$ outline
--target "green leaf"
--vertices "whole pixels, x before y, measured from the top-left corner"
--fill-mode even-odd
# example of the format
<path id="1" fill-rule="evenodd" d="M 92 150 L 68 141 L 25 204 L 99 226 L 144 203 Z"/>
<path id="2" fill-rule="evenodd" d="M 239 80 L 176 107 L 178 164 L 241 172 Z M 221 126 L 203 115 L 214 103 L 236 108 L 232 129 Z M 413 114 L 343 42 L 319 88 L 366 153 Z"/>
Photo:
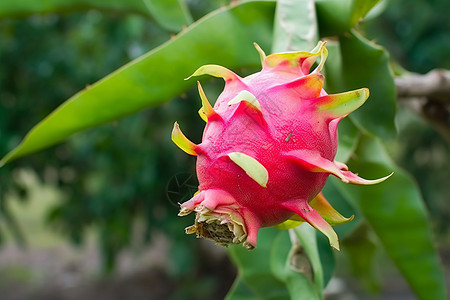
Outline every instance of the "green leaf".
<path id="1" fill-rule="evenodd" d="M 175 32 L 179 32 L 183 27 L 192 23 L 192 19 L 183 1 L 173 0 L 110 0 L 106 1 L 102 0 L 48 0 L 44 1 L 26 0 L 17 0 L 15 1 L 0 1 L 0 18 L 19 16 L 26 16 L 38 13 L 59 13 L 84 10 L 95 9 L 110 11 L 114 11 L 138 13 L 144 16 L 153 18 L 161 26 L 166 29 Z"/>
<path id="2" fill-rule="evenodd" d="M 313 272 L 313 281 L 315 290 L 310 288 L 311 299 L 314 295 L 314 297 L 321 299 L 323 298 L 322 291 L 324 288 L 324 282 L 322 266 L 319 253 L 316 236 L 316 230 L 311 226 L 307 223 L 302 223 L 301 225 L 292 230 L 297 238 L 301 247 L 303 248 L 311 264 Z M 295 293 L 291 293 L 291 295 L 296 295 Z M 316 292 L 313 295 L 312 292 Z"/>
<path id="3" fill-rule="evenodd" d="M 366 224 L 362 224 L 349 236 L 342 241 L 342 246 L 348 257 L 353 275 L 366 286 L 368 290 L 375 292 L 379 291 L 381 286 L 381 279 L 378 272 L 377 257 L 379 250 L 372 236 L 373 234 Z"/>
<path id="4" fill-rule="evenodd" d="M 178 32 L 188 25 L 192 24 L 193 20 L 187 7 L 184 0 L 141 0 L 146 6 L 152 17 L 160 26 L 170 31 L 174 32 Z M 129 1 L 123 1 L 121 2 L 129 3 Z"/>
<path id="5" fill-rule="evenodd" d="M 324 66 L 323 72 L 325 76 L 325 83 L 324 81 L 325 89 L 330 93 L 335 93 L 342 92 L 343 85 L 341 73 L 342 65 L 342 58 L 341 54 L 340 45 L 338 41 L 334 40 L 327 40 L 326 47 L 328 51 L 328 56 Z"/>
<path id="6" fill-rule="evenodd" d="M 352 24 L 352 27 L 368 14 L 371 9 L 381 1 L 379 0 L 352 0 L 352 12 L 350 18 L 350 24 Z"/>
<path id="7" fill-rule="evenodd" d="M 342 58 L 342 75 L 345 86 L 350 89 L 355 89 L 361 87 L 368 87 L 370 91 L 370 98 L 362 107 L 350 114 L 350 118 L 362 129 L 384 138 L 391 138 L 395 136 L 396 130 L 394 121 L 396 106 L 396 92 L 394 80 L 390 68 L 388 54 L 383 48 L 369 41 L 355 32 L 351 33 L 353 34 L 340 37 L 340 41 Z"/>
<path id="8" fill-rule="evenodd" d="M 326 287 L 332 277 L 334 273 L 336 264 L 333 250 L 334 251 L 332 247 L 330 247 L 329 241 L 327 237 L 321 233 L 317 231 L 315 231 L 317 242 L 318 251 L 320 258 L 321 265 L 323 274 L 323 286 Z"/>
<path id="9" fill-rule="evenodd" d="M 394 171 L 394 175 L 384 182 L 373 186 L 353 186 L 335 183 L 343 194 L 351 203 L 357 206 L 364 215 L 367 221 L 377 235 L 385 249 L 415 292 L 419 299 L 446 299 L 443 275 L 436 250 L 434 244 L 426 210 L 417 186 L 411 177 L 391 161 L 380 141 L 364 135 L 356 151 L 356 154 L 349 164 L 351 170 L 359 172 L 364 178 L 376 178 Z"/>
<path id="10" fill-rule="evenodd" d="M 270 257 L 275 240 L 279 234 L 288 235 L 287 231 L 280 231 L 274 228 L 264 228 L 259 231 L 258 238 L 258 245 L 254 250 L 249 251 L 240 245 L 232 245 L 228 247 L 228 254 L 237 266 L 239 271 L 239 275 L 244 283 L 248 286 L 259 299 L 289 299 L 289 292 L 285 285 L 282 281 L 275 277 L 271 269 Z M 286 247 L 290 248 L 289 237 L 288 239 Z"/>
<path id="11" fill-rule="evenodd" d="M 159 105 L 186 91 L 194 82 L 183 80 L 200 66 L 209 63 L 220 64 L 232 69 L 244 66 L 259 66 L 259 57 L 251 42 L 256 42 L 265 47 L 270 44 L 274 6 L 272 2 L 255 1 L 237 5 L 231 8 L 223 8 L 206 16 L 194 24 L 175 38 L 126 65 L 73 96 L 50 114 L 30 131 L 20 145 L 7 154 L 0 162 L 0 166 L 12 160 L 50 146 L 63 140 L 74 133 L 118 119 L 148 107 Z"/>
<path id="12" fill-rule="evenodd" d="M 304 223 L 292 230 L 299 243 L 295 243 L 291 246 L 289 235 L 284 232 L 278 235 L 273 244 L 270 259 L 273 272 L 277 278 L 285 282 L 290 294 L 290 299 L 297 297 L 307 300 L 311 300 L 322 299 L 323 281 L 323 277 L 320 260 L 318 253 L 314 229 L 308 224 Z"/>
<path id="13" fill-rule="evenodd" d="M 349 115 L 350 118 L 358 128 L 364 132 L 376 135 L 385 138 L 391 138 L 395 136 L 396 131 L 394 122 L 396 103 L 396 94 L 395 85 L 389 65 L 389 57 L 386 51 L 379 46 L 369 41 L 355 32 L 353 32 L 339 38 L 339 47 L 336 43 L 330 42 L 328 47 L 329 53 L 329 58 L 325 64 L 327 91 L 330 93 L 336 93 L 366 87 L 370 89 L 370 95 L 367 101 L 358 109 Z"/>
<path id="14" fill-rule="evenodd" d="M 380 0 L 316 0 L 316 5 L 319 24 L 320 36 L 327 36 L 340 35 L 348 31 L 357 24 L 357 22 L 365 16 Z"/>
<path id="15" fill-rule="evenodd" d="M 318 40 L 318 35 L 317 20 L 315 11 L 314 0 L 300 0 L 296 1 L 288 0 L 279 0 L 277 3 L 274 26 L 274 31 L 272 53 L 284 52 L 287 51 L 309 51 L 314 48 Z"/>
<path id="16" fill-rule="evenodd" d="M 225 298 L 225 300 L 259 300 L 260 298 L 251 291 L 247 285 L 243 282 L 242 277 L 238 275 L 233 284 L 233 285 L 227 294 Z"/>
<path id="17" fill-rule="evenodd" d="M 350 158 L 357 146 L 359 139 L 360 134 L 357 127 L 353 123 L 350 118 L 345 118 L 340 121 L 338 128 L 339 135 L 339 139 L 338 150 L 335 159 L 340 162 L 346 163 Z"/>
<path id="18" fill-rule="evenodd" d="M 292 245 L 288 231 L 271 228 L 262 228 L 258 235 L 258 246 L 251 252 L 239 245 L 228 247 L 228 253 L 239 269 L 239 278 L 242 282 L 236 282 L 231 294 L 228 299 L 248 299 L 246 298 L 232 298 L 233 294 L 240 297 L 253 295 L 248 291 L 251 290 L 256 299 L 293 299 L 297 297 L 314 300 L 321 299 L 321 286 L 323 282 L 320 262 L 315 241 L 315 231 L 307 224 L 293 234 L 298 237 L 302 247 Z M 309 257 L 314 257 L 311 261 Z"/>

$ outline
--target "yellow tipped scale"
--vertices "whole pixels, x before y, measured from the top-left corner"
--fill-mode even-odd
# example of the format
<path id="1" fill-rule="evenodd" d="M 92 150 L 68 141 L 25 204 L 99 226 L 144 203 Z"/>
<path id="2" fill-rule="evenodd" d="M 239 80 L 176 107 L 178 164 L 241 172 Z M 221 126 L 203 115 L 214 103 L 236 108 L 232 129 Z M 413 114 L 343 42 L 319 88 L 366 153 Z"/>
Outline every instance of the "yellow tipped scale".
<path id="1" fill-rule="evenodd" d="M 222 119 L 221 118 L 214 110 L 207 98 L 201 85 L 199 81 L 197 82 L 198 86 L 199 94 L 202 102 L 202 106 L 199 111 L 199 115 L 206 123 L 214 117 Z"/>
<path id="2" fill-rule="evenodd" d="M 322 193 L 319 193 L 314 199 L 309 202 L 309 205 L 316 210 L 327 223 L 331 225 L 339 225 L 347 223 L 354 219 L 354 214 L 348 218 L 343 216 L 337 211 L 333 208 L 323 195 Z M 281 229 L 290 229 L 294 228 L 306 221 L 298 215 L 294 214 L 293 216 L 284 222 L 275 226 L 276 228 Z"/>
<path id="3" fill-rule="evenodd" d="M 348 218 L 343 216 L 337 211 L 333 208 L 323 195 L 322 193 L 319 193 L 314 199 L 309 202 L 310 206 L 314 208 L 323 218 L 328 223 L 331 225 L 339 225 L 347 223 L 354 219 L 354 214 Z"/>
<path id="4" fill-rule="evenodd" d="M 298 215 L 301 219 L 305 221 L 328 237 L 331 246 L 338 250 L 340 249 L 337 235 L 334 230 L 328 222 L 319 214 L 317 210 L 312 207 L 307 201 L 295 201 L 291 201 L 283 202 L 281 205 Z"/>
<path id="5" fill-rule="evenodd" d="M 320 111 L 328 115 L 332 118 L 344 117 L 358 108 L 363 105 L 369 96 L 369 90 L 366 88 L 362 88 L 357 90 L 336 94 L 327 95 L 316 99 L 316 104 L 319 110 Z"/>
<path id="6" fill-rule="evenodd" d="M 210 64 L 212 65 L 206 65 L 202 66 L 195 71 L 192 75 L 185 79 L 186 80 L 190 79 L 191 77 L 203 75 L 209 75 L 222 78 L 226 81 L 237 79 L 240 77 L 230 70 L 222 66 L 218 65 L 214 65 Z"/>
<path id="7" fill-rule="evenodd" d="M 198 146 L 189 140 L 181 131 L 179 126 L 177 122 L 175 122 L 174 125 L 172 132 L 171 138 L 174 143 L 182 150 L 188 154 L 192 155 L 197 156 L 197 151 Z"/>

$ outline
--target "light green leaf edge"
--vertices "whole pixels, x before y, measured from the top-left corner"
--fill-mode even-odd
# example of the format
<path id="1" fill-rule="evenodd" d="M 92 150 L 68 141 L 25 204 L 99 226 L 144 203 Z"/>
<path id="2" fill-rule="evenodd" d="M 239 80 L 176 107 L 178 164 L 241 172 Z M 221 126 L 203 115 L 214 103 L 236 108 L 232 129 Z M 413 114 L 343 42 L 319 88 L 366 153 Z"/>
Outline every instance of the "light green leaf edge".
<path id="1" fill-rule="evenodd" d="M 348 31 L 357 24 L 359 20 L 363 19 L 366 15 L 380 0 L 316 0 L 316 5 L 319 24 L 319 28 L 321 36 L 329 36 L 340 35 Z"/>
<path id="2" fill-rule="evenodd" d="M 159 25 L 168 30 L 174 32 L 179 32 L 185 27 L 193 23 L 193 19 L 184 0 L 141 0 L 146 6 L 152 17 Z"/>
<path id="3" fill-rule="evenodd" d="M 443 273 L 435 247 L 426 209 L 417 186 L 413 179 L 404 171 L 393 163 L 380 141 L 374 137 L 363 136 L 354 156 L 349 165 L 352 170 L 360 172 L 362 176 L 370 178 L 379 176 L 393 171 L 394 175 L 383 183 L 372 186 L 352 186 L 339 183 L 333 183 L 347 200 L 358 208 L 363 214 L 365 218 L 378 237 L 387 253 L 391 258 L 420 300 L 432 299 L 441 300 L 447 299 Z"/>
<path id="4" fill-rule="evenodd" d="M 1 166 L 13 160 L 55 144 L 77 132 L 116 120 L 146 108 L 164 103 L 186 91 L 193 83 L 184 79 L 201 65 L 214 62 L 232 69 L 244 66 L 259 66 L 259 57 L 253 46 L 253 41 L 267 48 L 271 40 L 274 3 L 263 1 L 250 1 L 231 7 L 224 7 L 206 16 L 171 40 L 113 72 L 94 84 L 76 94 L 61 105 L 39 123 L 31 129 L 22 142 L 0 161 Z"/>
<path id="5" fill-rule="evenodd" d="M 181 31 L 184 26 L 189 26 L 192 22 L 192 18 L 183 0 L 114 0 L 48 0 L 44 1 L 28 0 L 15 0 L 13 1 L 0 1 L 0 19 L 4 18 L 19 17 L 27 16 L 39 13 L 61 13 L 94 9 L 109 11 L 116 11 L 128 13 L 137 13 L 146 17 L 151 17 L 162 27 L 170 31 L 175 32 Z"/>
<path id="6" fill-rule="evenodd" d="M 272 53 L 276 53 L 290 51 L 309 51 L 316 46 L 318 39 L 318 28 L 314 0 L 299 0 L 295 1 L 289 0 L 278 0 L 277 3 L 275 15 Z"/>

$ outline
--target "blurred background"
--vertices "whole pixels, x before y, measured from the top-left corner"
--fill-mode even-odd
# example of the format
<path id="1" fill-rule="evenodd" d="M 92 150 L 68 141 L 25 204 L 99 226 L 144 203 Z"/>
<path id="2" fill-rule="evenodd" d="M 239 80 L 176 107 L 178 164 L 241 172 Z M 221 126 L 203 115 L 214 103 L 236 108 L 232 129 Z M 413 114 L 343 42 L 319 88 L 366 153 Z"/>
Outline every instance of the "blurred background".
<path id="1" fill-rule="evenodd" d="M 178 203 L 187 200 L 196 190 L 195 159 L 178 150 L 169 137 L 175 119 L 183 124 L 185 133 L 195 142 L 199 142 L 204 124 L 197 114 L 200 99 L 194 89 L 160 107 L 148 109 L 113 123 L 76 135 L 60 145 L 18 160 L 0 169 L 0 299 L 222 299 L 233 282 L 236 272 L 222 248 L 184 234 L 183 228 L 191 224 L 191 218 L 177 218 Z M 0 20 L 0 157 L 15 147 L 29 130 L 66 99 L 126 63 L 170 39 L 171 33 L 160 28 L 153 21 L 136 14 L 105 13 L 93 10 L 80 12 L 68 12 L 62 15 L 46 14 Z M 450 2 L 446 0 L 423 1 L 398 0 L 385 2 L 385 11 L 361 25 L 361 31 L 389 50 L 394 61 L 409 71 L 424 73 L 436 68 L 450 69 Z M 431 216 L 435 237 L 447 274 L 450 268 L 450 143 L 425 121 L 404 107 L 399 107 L 397 117 L 398 139 L 391 142 L 389 150 L 396 162 L 416 178 Z M 329 299 L 379 299 L 414 299 L 403 280 L 389 264 L 379 264 L 384 275 L 378 286 L 359 284 L 346 267 L 346 255 L 338 254 L 337 278 L 329 286 Z M 192 1 L 186 1 L 195 20 L 230 1 Z M 205 82 L 205 89 L 212 100 L 218 95 L 223 85 L 218 79 Z M 381 286 L 381 295 L 372 295 L 369 291 L 376 291 Z M 235 70 L 240 74 L 247 74 L 252 70 Z M 380 260 L 389 260 L 381 255 Z"/>

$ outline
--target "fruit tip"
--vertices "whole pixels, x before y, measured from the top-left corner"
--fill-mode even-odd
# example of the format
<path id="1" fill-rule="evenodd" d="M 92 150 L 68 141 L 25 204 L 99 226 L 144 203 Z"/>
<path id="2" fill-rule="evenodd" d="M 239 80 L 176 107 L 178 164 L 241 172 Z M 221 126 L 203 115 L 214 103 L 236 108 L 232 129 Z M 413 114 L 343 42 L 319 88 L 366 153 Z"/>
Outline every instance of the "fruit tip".
<path id="1" fill-rule="evenodd" d="M 378 179 L 372 180 L 371 179 L 369 184 L 377 184 L 383 182 L 389 178 L 395 173 L 393 172 L 388 175 Z"/>
<path id="2" fill-rule="evenodd" d="M 332 246 L 332 247 L 338 251 L 340 251 L 340 246 L 338 241 L 336 241 L 336 243 L 329 244 Z"/>
<path id="3" fill-rule="evenodd" d="M 367 88 L 362 88 L 362 89 L 364 92 L 366 96 L 366 100 L 370 95 L 370 90 Z"/>
<path id="4" fill-rule="evenodd" d="M 253 42 L 253 44 L 255 48 L 259 54 L 262 67 L 263 65 L 264 67 L 264 63 L 266 56 L 266 55 L 264 51 L 256 42 Z"/>

